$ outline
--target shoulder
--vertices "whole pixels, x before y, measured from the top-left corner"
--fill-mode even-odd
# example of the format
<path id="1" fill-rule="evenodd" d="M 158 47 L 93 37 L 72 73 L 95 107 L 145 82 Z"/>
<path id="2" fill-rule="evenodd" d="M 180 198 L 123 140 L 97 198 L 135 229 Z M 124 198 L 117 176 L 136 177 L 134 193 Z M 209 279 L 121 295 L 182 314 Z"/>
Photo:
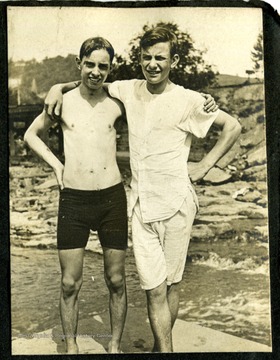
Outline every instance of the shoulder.
<path id="1" fill-rule="evenodd" d="M 109 84 L 109 88 L 110 90 L 116 88 L 123 89 L 130 88 L 134 86 L 140 82 L 141 82 L 141 80 L 133 79 L 131 80 L 119 80 L 112 82 L 114 83 Z"/>
<path id="2" fill-rule="evenodd" d="M 72 101 L 72 99 L 77 99 L 81 98 L 79 89 L 78 87 L 74 89 L 67 92 L 68 93 L 63 94 L 63 102 L 68 101 Z"/>
<path id="3" fill-rule="evenodd" d="M 189 108 L 200 106 L 204 103 L 204 99 L 200 93 L 196 91 L 184 88 L 185 87 L 178 85 L 176 85 L 170 93 L 170 97 L 175 103 L 187 106 Z"/>
<path id="4" fill-rule="evenodd" d="M 124 114 L 125 112 L 123 103 L 119 100 L 117 98 L 113 97 L 109 94 L 107 94 L 106 101 L 106 102 L 111 109 L 115 108 L 114 109 L 116 110 L 117 109 L 119 110 L 121 114 Z"/>

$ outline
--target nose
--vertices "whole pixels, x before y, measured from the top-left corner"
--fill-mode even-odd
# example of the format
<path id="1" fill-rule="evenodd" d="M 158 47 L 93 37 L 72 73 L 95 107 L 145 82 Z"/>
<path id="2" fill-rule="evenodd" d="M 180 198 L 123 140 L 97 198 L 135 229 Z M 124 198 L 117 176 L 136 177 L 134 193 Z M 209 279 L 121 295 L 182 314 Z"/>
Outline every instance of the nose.
<path id="1" fill-rule="evenodd" d="M 149 61 L 148 67 L 151 69 L 156 69 L 157 65 L 157 63 L 155 59 L 156 58 L 151 58 L 150 63 Z"/>
<path id="2" fill-rule="evenodd" d="M 91 73 L 96 76 L 98 76 L 100 72 L 99 73 L 99 69 L 98 66 L 94 66 L 91 70 Z"/>

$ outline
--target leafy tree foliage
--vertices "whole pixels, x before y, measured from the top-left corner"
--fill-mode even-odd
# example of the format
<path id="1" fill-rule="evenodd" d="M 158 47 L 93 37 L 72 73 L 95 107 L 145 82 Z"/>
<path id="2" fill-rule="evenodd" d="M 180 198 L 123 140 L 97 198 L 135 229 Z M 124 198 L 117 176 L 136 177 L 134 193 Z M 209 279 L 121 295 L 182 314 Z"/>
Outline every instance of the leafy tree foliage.
<path id="1" fill-rule="evenodd" d="M 252 60 L 254 64 L 254 70 L 257 71 L 259 70 L 261 66 L 261 62 L 263 61 L 263 35 L 261 32 L 258 36 L 256 43 L 253 48 L 253 51 L 251 52 L 252 58 Z"/>
<path id="2" fill-rule="evenodd" d="M 143 32 L 129 42 L 130 49 L 128 54 L 129 56 L 129 60 L 121 56 L 116 56 L 116 66 L 112 73 L 111 78 L 112 80 L 121 79 L 133 79 L 131 78 L 143 79 L 143 75 L 139 63 L 140 50 L 139 45 L 140 39 L 145 31 L 156 26 L 162 26 L 166 27 L 174 32 L 178 39 L 178 52 L 180 56 L 180 61 L 176 68 L 171 73 L 171 80 L 177 84 L 195 90 L 200 90 L 214 83 L 216 74 L 212 69 L 211 65 L 206 64 L 203 59 L 203 52 L 194 48 L 193 41 L 189 34 L 180 30 L 177 24 L 160 22 L 150 28 L 147 24 L 143 28 Z"/>
<path id="3" fill-rule="evenodd" d="M 10 59 L 8 65 L 9 78 L 15 78 L 20 79 L 20 89 L 19 87 L 21 102 L 23 104 L 31 104 L 42 103 L 44 97 L 51 86 L 57 83 L 69 82 L 80 78 L 79 72 L 75 64 L 75 55 L 70 54 L 66 57 L 58 56 L 54 58 L 46 58 L 41 62 L 39 62 L 34 59 L 28 61 L 14 62 Z M 15 96 L 17 90 L 13 89 L 9 89 L 10 99 L 10 105 L 15 103 L 16 95 Z"/>
<path id="4" fill-rule="evenodd" d="M 20 79 L 20 93 L 22 104 L 34 104 L 42 102 L 45 95 L 53 84 L 72 81 L 80 78 L 80 74 L 75 64 L 75 55 L 70 54 L 66 57 L 58 56 L 54 58 L 45 58 L 43 61 L 39 62 L 34 59 L 27 61 L 14 62 L 9 59 L 9 78 L 15 78 Z M 215 74 L 210 65 L 206 64 L 203 58 L 203 52 L 199 50 L 195 49 L 193 41 L 188 33 L 181 31 L 177 25 L 173 23 L 165 23 L 161 22 L 155 25 L 165 26 L 173 31 L 178 36 L 178 52 L 180 56 L 180 61 L 176 69 L 171 72 L 171 79 L 175 83 L 194 90 L 202 90 L 215 82 Z M 115 56 L 115 66 L 112 72 L 108 78 L 108 81 L 120 80 L 136 78 L 139 79 L 143 78 L 142 72 L 139 63 L 139 42 L 144 32 L 150 28 L 147 24 L 143 28 L 143 32 L 129 42 L 130 49 L 128 58 L 118 55 Z M 18 89 L 10 89 L 10 102 L 16 102 Z"/>

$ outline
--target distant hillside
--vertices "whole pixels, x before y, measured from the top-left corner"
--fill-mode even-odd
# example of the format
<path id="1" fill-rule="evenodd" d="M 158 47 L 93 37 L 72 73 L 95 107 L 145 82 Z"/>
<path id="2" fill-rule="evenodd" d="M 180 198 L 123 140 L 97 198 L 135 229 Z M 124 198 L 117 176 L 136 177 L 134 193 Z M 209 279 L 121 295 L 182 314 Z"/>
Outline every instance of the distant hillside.
<path id="1" fill-rule="evenodd" d="M 235 86 L 241 85 L 245 83 L 247 83 L 248 79 L 247 77 L 241 77 L 232 75 L 220 74 L 216 76 L 217 83 L 218 83 L 218 87 Z M 260 80 L 256 78 L 250 78 L 250 84 L 260 83 Z M 215 86 L 216 88 L 217 86 L 217 85 Z"/>

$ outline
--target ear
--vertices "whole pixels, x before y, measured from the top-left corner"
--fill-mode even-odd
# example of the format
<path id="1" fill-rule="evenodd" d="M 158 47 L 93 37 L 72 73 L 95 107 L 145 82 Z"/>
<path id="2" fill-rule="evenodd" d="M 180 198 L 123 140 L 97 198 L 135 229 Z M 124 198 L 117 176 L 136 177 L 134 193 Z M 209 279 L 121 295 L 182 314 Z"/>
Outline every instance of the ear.
<path id="1" fill-rule="evenodd" d="M 80 70 L 81 70 L 81 61 L 79 57 L 76 57 L 75 59 L 77 68 Z"/>
<path id="2" fill-rule="evenodd" d="M 173 55 L 172 59 L 171 68 L 175 68 L 177 65 L 180 59 L 179 55 L 178 54 L 174 54 L 176 55 Z"/>
<path id="3" fill-rule="evenodd" d="M 109 74 L 116 68 L 116 64 L 112 62 L 111 64 L 110 62 L 110 69 L 108 74 Z"/>

